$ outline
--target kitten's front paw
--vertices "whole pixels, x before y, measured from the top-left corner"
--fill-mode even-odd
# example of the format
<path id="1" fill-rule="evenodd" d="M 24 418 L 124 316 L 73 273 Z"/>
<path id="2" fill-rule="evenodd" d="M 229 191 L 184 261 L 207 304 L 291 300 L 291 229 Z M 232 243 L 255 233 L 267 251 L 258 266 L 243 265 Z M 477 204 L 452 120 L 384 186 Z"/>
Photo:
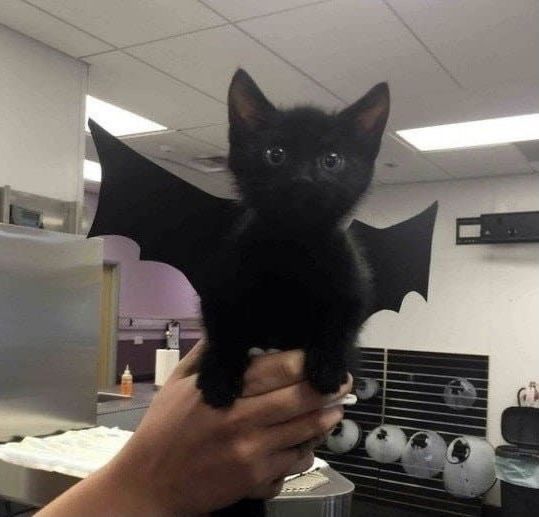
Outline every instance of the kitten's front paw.
<path id="1" fill-rule="evenodd" d="M 341 385 L 347 381 L 348 377 L 346 369 L 342 366 L 338 366 L 330 361 L 324 361 L 310 360 L 308 355 L 306 363 L 306 372 L 307 378 L 313 387 L 322 394 L 326 394 L 335 393 L 339 390 Z"/>
<path id="2" fill-rule="evenodd" d="M 197 382 L 197 386 L 202 392 L 204 400 L 207 404 L 215 408 L 228 407 L 232 405 L 234 401 L 242 392 L 242 378 L 236 378 L 232 375 L 228 375 L 221 369 L 203 369 L 200 373 Z"/>

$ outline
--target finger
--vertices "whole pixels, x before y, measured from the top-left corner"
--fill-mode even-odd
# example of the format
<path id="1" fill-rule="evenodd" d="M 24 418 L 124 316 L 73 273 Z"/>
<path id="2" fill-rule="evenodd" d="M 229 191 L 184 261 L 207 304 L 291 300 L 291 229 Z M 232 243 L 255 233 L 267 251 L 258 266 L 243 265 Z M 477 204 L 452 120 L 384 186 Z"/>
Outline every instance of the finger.
<path id="1" fill-rule="evenodd" d="M 268 483 L 261 485 L 257 487 L 249 494 L 249 498 L 254 499 L 271 499 L 279 495 L 282 489 L 284 483 L 284 479 L 277 479 Z"/>
<path id="2" fill-rule="evenodd" d="M 300 415 L 317 410 L 349 393 L 352 388 L 352 378 L 349 374 L 348 381 L 340 387 L 339 392 L 327 395 L 322 395 L 312 388 L 310 384 L 306 381 L 283 388 L 255 397 L 248 397 L 237 400 L 236 405 L 238 415 L 246 421 L 255 422 L 260 426 L 272 425 L 288 421 Z"/>
<path id="3" fill-rule="evenodd" d="M 265 463 L 266 474 L 265 478 L 269 481 L 283 478 L 291 472 L 297 469 L 294 469 L 303 462 L 307 463 L 306 459 L 310 457 L 310 451 L 306 452 L 297 447 L 291 447 L 291 448 L 279 451 L 269 456 Z"/>
<path id="4" fill-rule="evenodd" d="M 303 473 L 311 468 L 314 462 L 314 452 L 308 452 L 305 457 L 300 460 L 294 465 L 292 467 L 286 474 L 287 476 L 292 475 Z"/>
<path id="5" fill-rule="evenodd" d="M 313 440 L 318 440 L 327 433 L 342 420 L 344 411 L 342 406 L 336 406 L 334 407 L 318 410 L 308 414 L 299 416 L 287 422 L 267 428 L 263 431 L 265 435 L 263 439 L 267 440 L 270 450 L 279 450 L 301 445 L 307 451 L 312 450 L 310 443 Z"/>
<path id="6" fill-rule="evenodd" d="M 326 433 L 325 435 L 321 435 L 317 436 L 298 445 L 297 446 L 297 447 L 301 447 L 304 451 L 312 451 L 326 442 L 327 438 L 327 437 L 331 433 Z"/>
<path id="7" fill-rule="evenodd" d="M 179 362 L 172 374 L 170 378 L 179 379 L 184 378 L 197 373 L 202 355 L 205 348 L 206 344 L 204 339 L 200 339 L 193 347 Z"/>
<path id="8" fill-rule="evenodd" d="M 270 392 L 274 390 L 295 384 L 304 380 L 304 369 L 305 355 L 303 351 L 299 350 L 293 350 L 273 354 L 260 356 L 253 359 L 244 376 L 244 389 L 242 395 L 244 397 L 254 396 Z"/>
<path id="9" fill-rule="evenodd" d="M 331 433 L 331 431 L 323 435 L 316 437 L 310 441 L 309 445 L 313 450 L 319 447 L 325 443 Z"/>

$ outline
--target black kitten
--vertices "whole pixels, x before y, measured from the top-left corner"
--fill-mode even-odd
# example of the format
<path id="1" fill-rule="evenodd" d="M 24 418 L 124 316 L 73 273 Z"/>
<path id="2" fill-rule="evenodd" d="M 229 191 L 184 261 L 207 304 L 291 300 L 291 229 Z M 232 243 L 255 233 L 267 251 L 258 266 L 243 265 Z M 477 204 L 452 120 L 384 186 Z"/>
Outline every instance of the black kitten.
<path id="1" fill-rule="evenodd" d="M 387 84 L 379 84 L 358 101 L 339 113 L 330 115 L 310 106 L 280 111 L 270 103 L 245 71 L 237 70 L 229 89 L 230 154 L 229 165 L 235 177 L 246 212 L 241 224 L 230 237 L 226 246 L 218 251 L 213 263 L 211 287 L 201 294 L 202 311 L 208 338 L 208 349 L 201 366 L 199 385 L 207 402 L 216 407 L 230 405 L 241 392 L 243 375 L 248 363 L 248 349 L 252 347 L 290 349 L 303 348 L 306 352 L 307 378 L 322 393 L 336 392 L 346 377 L 346 351 L 354 343 L 367 304 L 368 284 L 366 266 L 340 227 L 343 218 L 355 205 L 370 183 L 389 109 L 389 94 Z"/>
<path id="2" fill-rule="evenodd" d="M 343 218 L 355 205 L 369 185 L 389 111 L 389 91 L 386 83 L 378 84 L 362 98 L 338 114 L 327 114 L 317 108 L 301 107 L 289 110 L 275 109 L 246 72 L 238 69 L 230 86 L 228 99 L 230 131 L 229 165 L 235 177 L 245 211 L 244 217 L 223 248 L 214 257 L 210 287 L 201 293 L 201 305 L 208 338 L 208 347 L 202 362 L 198 383 L 207 402 L 214 407 L 228 406 L 241 394 L 243 375 L 249 362 L 248 351 L 250 347 L 289 349 L 303 348 L 306 353 L 306 377 L 320 393 L 336 392 L 347 377 L 347 352 L 354 344 L 358 330 L 364 318 L 369 288 L 367 267 L 341 227 Z"/>

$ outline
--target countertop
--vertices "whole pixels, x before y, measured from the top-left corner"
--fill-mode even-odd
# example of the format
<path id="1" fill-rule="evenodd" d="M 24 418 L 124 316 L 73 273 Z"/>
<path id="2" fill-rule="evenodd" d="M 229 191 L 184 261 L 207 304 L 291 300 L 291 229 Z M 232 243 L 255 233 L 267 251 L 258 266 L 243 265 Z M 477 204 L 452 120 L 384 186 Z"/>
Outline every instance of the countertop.
<path id="1" fill-rule="evenodd" d="M 10 464 L 0 461 L 0 495 L 25 504 L 44 505 L 74 484 L 79 480 L 73 477 L 62 474 L 31 469 Z M 326 500 L 343 497 L 353 491 L 354 485 L 347 479 L 332 469 L 328 468 L 322 471 L 329 477 L 330 482 L 306 493 L 283 493 L 268 504 L 269 515 L 277 515 L 281 516 L 279 503 L 284 501 L 302 503 L 309 501 Z M 158 390 L 151 383 L 135 383 L 133 397 L 126 400 L 115 400 L 97 403 L 97 415 L 103 415 L 148 408 Z M 120 386 L 115 386 L 99 391 L 108 393 L 120 393 Z M 293 515 L 297 514 L 294 508 Z"/>
<path id="2" fill-rule="evenodd" d="M 135 383 L 132 397 L 127 399 L 115 400 L 97 403 L 97 414 L 99 415 L 146 408 L 150 405 L 155 395 L 159 390 L 154 387 L 153 383 Z M 100 392 L 113 393 L 120 393 L 120 385 L 116 385 L 109 388 L 100 390 Z"/>
<path id="3" fill-rule="evenodd" d="M 74 477 L 59 473 L 37 470 L 6 463 L 0 460 L 0 496 L 25 504 L 30 504 L 38 506 L 43 506 L 81 480 Z M 305 502 L 342 497 L 353 492 L 354 486 L 348 479 L 330 468 L 321 470 L 331 481 L 327 484 L 319 487 L 309 492 L 298 494 L 282 494 L 268 503 L 269 508 L 278 508 L 280 502 L 288 501 Z"/>

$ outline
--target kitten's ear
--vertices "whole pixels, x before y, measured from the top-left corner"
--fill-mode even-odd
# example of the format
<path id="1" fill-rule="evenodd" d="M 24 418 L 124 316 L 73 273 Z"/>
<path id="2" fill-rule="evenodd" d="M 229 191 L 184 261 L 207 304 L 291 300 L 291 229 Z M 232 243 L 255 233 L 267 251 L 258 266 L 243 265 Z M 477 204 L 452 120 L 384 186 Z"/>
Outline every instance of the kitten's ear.
<path id="1" fill-rule="evenodd" d="M 358 135 L 368 143 L 369 149 L 369 153 L 374 160 L 378 154 L 383 133 L 388 119 L 390 104 L 390 97 L 388 84 L 384 82 L 376 85 L 364 96 L 339 114 L 339 117 L 351 124 L 356 130 Z"/>
<path id="2" fill-rule="evenodd" d="M 238 69 L 234 75 L 229 88 L 228 97 L 228 101 L 229 123 L 231 128 L 235 128 L 244 129 L 252 131 L 257 129 L 266 121 L 268 116 L 275 108 L 266 98 L 254 81 L 243 69 Z"/>

